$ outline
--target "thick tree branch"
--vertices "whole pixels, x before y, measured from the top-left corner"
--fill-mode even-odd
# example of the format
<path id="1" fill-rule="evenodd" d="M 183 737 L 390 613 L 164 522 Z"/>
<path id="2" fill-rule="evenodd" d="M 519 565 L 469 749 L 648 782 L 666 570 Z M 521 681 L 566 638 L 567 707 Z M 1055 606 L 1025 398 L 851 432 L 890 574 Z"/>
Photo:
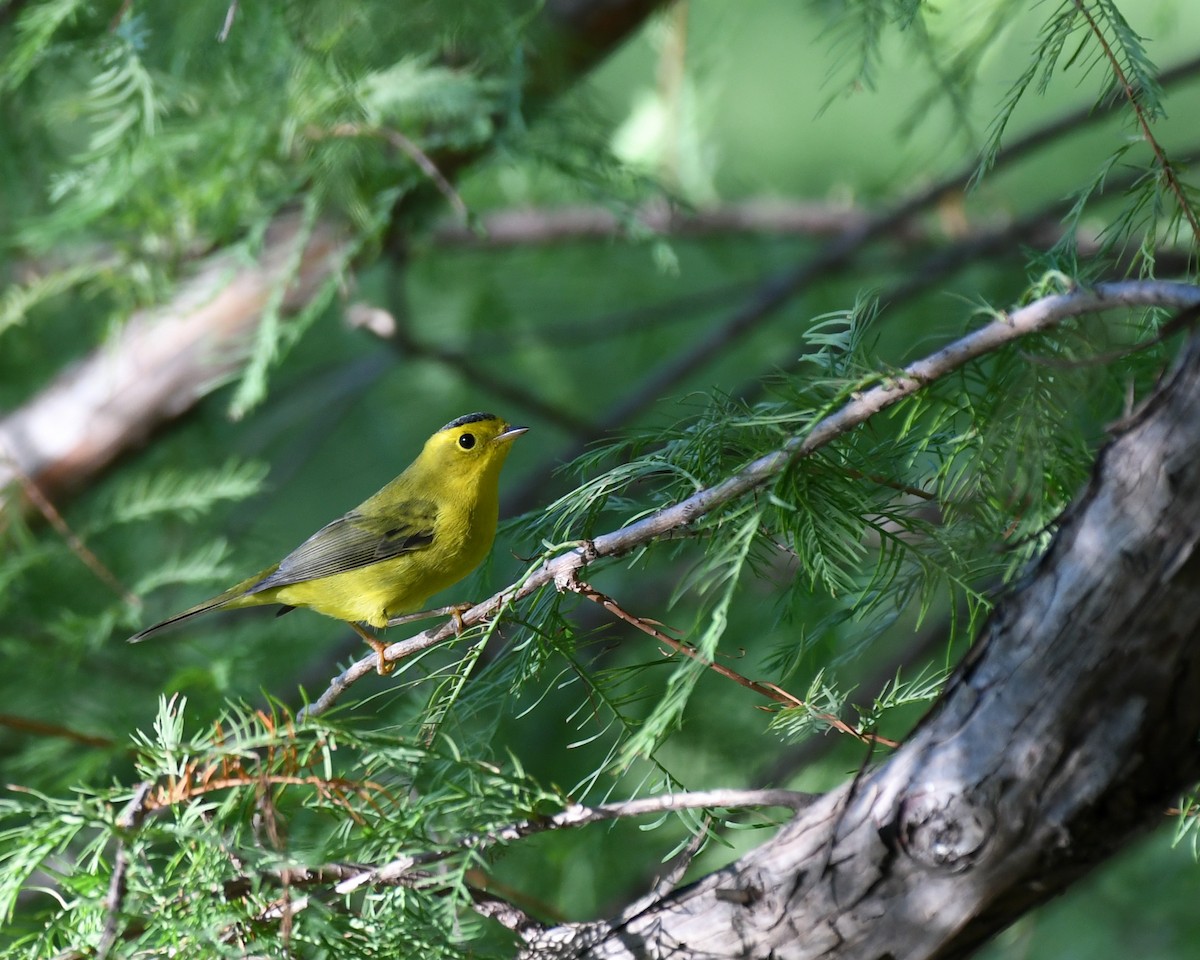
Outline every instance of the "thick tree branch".
<path id="1" fill-rule="evenodd" d="M 816 795 L 781 789 L 713 789 L 639 798 L 590 806 L 574 804 L 555 814 L 532 818 L 454 841 L 450 849 L 404 856 L 370 869 L 363 869 L 339 882 L 335 890 L 340 894 L 347 894 L 363 886 L 394 884 L 414 869 L 445 859 L 459 851 L 485 848 L 517 841 L 536 834 L 614 820 L 689 809 L 728 809 L 758 807 L 782 807 L 800 811 L 815 801 Z"/>
<path id="2" fill-rule="evenodd" d="M 266 237 L 264 254 L 258 263 L 248 267 L 242 258 L 225 252 L 207 260 L 167 307 L 136 312 L 103 348 L 66 370 L 22 408 L 0 420 L 0 508 L 8 488 L 20 489 L 22 477 L 48 499 L 73 489 L 148 436 L 159 424 L 182 413 L 241 367 L 259 319 L 280 285 L 287 287 L 280 305 L 283 310 L 299 309 L 332 276 L 344 256 L 344 237 L 330 224 L 319 224 L 310 232 L 303 230 L 301 216 L 290 213 L 278 219 Z"/>
<path id="3" fill-rule="evenodd" d="M 1048 551 L 1019 588 L 998 606 L 936 706 L 891 759 L 803 811 L 776 838 L 747 856 L 633 916 L 602 923 L 565 925 L 549 930 L 529 947 L 526 958 L 672 958 L 770 956 L 780 960 L 966 957 L 998 930 L 1057 893 L 1161 820 L 1163 807 L 1200 775 L 1200 551 L 1200 338 L 1191 340 L 1179 366 L 1101 454 L 1093 476 Z"/>
<path id="4" fill-rule="evenodd" d="M 795 461 L 809 455 L 884 410 L 975 359 L 1030 334 L 1044 330 L 1073 317 L 1123 307 L 1156 306 L 1185 311 L 1200 304 L 1200 286 L 1162 281 L 1132 281 L 1101 284 L 1043 298 L 1001 317 L 891 376 L 883 377 L 878 385 L 855 395 L 852 400 L 776 450 L 752 462 L 735 475 L 680 502 L 544 561 L 518 582 L 462 614 L 463 625 L 477 624 L 497 616 L 509 605 L 550 585 L 566 590 L 581 569 L 600 558 L 622 556 L 637 547 L 671 534 L 722 506 L 762 486 Z M 302 712 L 312 717 L 329 709 L 353 683 L 376 670 L 377 658 L 373 653 L 356 662 L 332 680 L 325 692 Z M 399 660 L 455 637 L 457 624 L 446 624 L 390 645 L 384 653 L 388 661 Z"/>
<path id="5" fill-rule="evenodd" d="M 70 368 L 21 408 L 0 421 L 0 509 L 19 470 L 52 502 L 60 493 L 78 488 L 124 452 L 139 445 L 160 424 L 179 415 L 228 379 L 243 363 L 252 335 L 280 282 L 289 283 L 281 308 L 285 312 L 302 308 L 348 256 L 349 247 L 342 229 L 330 223 L 318 223 L 309 238 L 301 237 L 299 217 L 289 214 L 280 216 L 268 230 L 260 262 L 248 266 L 243 259 L 223 252 L 203 261 L 169 304 L 135 314 L 109 343 Z M 526 82 L 527 106 L 541 104 L 561 92 L 629 36 L 664 0 L 548 0 L 530 27 Z M 413 160 L 437 172 L 429 192 L 437 199 L 450 190 L 457 174 L 486 151 L 481 147 L 468 153 L 424 154 Z M 418 191 L 396 207 L 393 232 L 398 235 L 411 227 L 411 210 Z M 305 244 L 295 277 L 286 275 L 298 242 Z"/>

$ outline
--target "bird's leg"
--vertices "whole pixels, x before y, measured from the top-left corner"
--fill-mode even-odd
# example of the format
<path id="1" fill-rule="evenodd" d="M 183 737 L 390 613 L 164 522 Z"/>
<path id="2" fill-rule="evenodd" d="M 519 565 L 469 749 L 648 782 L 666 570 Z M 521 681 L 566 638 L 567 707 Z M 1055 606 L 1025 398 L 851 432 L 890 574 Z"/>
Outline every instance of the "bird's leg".
<path id="1" fill-rule="evenodd" d="M 393 672 L 396 666 L 395 662 L 390 662 L 385 659 L 384 653 L 388 645 L 376 637 L 357 623 L 350 622 L 350 626 L 375 652 L 377 656 L 377 672 L 382 676 L 386 676 Z"/>
<path id="2" fill-rule="evenodd" d="M 460 604 L 447 606 L 405 615 L 389 619 L 387 626 L 392 627 L 406 623 L 441 616 L 453 616 L 456 635 L 461 635 L 465 627 L 462 615 L 476 604 L 469 602 Z"/>
<path id="3" fill-rule="evenodd" d="M 460 636 L 465 628 L 462 614 L 474 607 L 473 603 L 468 602 L 460 604 L 444 607 L 442 612 L 450 614 L 454 620 L 456 636 Z"/>

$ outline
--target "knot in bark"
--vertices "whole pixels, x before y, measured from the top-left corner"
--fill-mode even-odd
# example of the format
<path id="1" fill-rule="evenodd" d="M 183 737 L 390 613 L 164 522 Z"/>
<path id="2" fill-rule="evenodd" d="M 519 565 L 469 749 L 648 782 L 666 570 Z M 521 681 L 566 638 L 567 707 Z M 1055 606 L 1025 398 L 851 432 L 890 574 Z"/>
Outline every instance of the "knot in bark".
<path id="1" fill-rule="evenodd" d="M 978 861 L 994 831 L 995 816 L 991 806 L 985 803 L 982 797 L 974 798 L 963 793 L 960 784 L 945 782 L 926 784 L 906 796 L 900 804 L 895 824 L 896 836 L 900 847 L 912 860 L 932 870 L 962 872 Z"/>

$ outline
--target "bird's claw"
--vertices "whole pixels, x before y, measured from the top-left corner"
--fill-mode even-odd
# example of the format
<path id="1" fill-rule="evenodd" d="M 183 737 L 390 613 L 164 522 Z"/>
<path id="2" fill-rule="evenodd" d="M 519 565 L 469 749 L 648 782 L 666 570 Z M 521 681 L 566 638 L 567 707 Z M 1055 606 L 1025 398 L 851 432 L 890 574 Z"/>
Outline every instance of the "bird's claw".
<path id="1" fill-rule="evenodd" d="M 351 623 L 352 628 L 374 651 L 377 657 L 377 671 L 380 676 L 388 676 L 395 670 L 396 662 L 386 660 L 385 654 L 388 644 L 380 640 L 368 631 L 357 624 Z"/>
<path id="2" fill-rule="evenodd" d="M 464 603 L 450 606 L 448 610 L 454 622 L 455 635 L 460 637 L 465 629 L 465 624 L 463 618 L 463 614 L 475 605 L 471 603 Z"/>

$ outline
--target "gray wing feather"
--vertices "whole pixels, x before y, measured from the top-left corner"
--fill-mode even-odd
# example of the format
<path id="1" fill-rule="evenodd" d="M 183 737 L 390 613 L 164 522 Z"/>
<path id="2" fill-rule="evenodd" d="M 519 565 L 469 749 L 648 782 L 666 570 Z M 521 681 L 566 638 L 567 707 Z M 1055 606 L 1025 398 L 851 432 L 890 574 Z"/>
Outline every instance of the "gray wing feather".
<path id="1" fill-rule="evenodd" d="M 433 543 L 437 506 L 429 500 L 413 500 L 400 503 L 395 512 L 405 520 L 399 522 L 378 517 L 366 517 L 353 511 L 323 527 L 282 560 L 274 572 L 246 592 L 251 593 L 334 575 L 426 548 Z"/>

